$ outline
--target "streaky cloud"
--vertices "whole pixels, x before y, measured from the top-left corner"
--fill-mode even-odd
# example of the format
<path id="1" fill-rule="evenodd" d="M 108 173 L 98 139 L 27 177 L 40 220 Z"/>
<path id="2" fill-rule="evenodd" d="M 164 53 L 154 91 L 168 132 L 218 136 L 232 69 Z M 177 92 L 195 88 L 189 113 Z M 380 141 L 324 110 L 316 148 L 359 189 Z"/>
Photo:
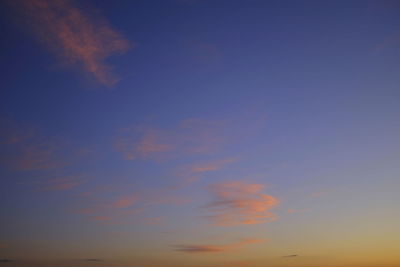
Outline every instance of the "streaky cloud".
<path id="1" fill-rule="evenodd" d="M 238 249 L 250 244 L 254 244 L 264 242 L 266 241 L 263 239 L 243 239 L 241 240 L 233 243 L 222 245 L 212 245 L 208 244 L 204 245 L 174 245 L 176 251 L 187 253 L 220 253 L 227 252 Z"/>
<path id="2" fill-rule="evenodd" d="M 276 215 L 270 211 L 273 208 L 279 204 L 279 200 L 273 196 L 261 193 L 260 191 L 263 190 L 264 186 L 260 184 L 250 184 L 240 181 L 235 181 L 231 182 L 219 183 L 210 185 L 208 188 L 214 199 L 205 208 L 211 213 L 208 217 L 214 224 L 222 226 L 227 226 L 245 224 L 256 224 L 269 222 L 276 219 Z"/>
<path id="3" fill-rule="evenodd" d="M 112 86 L 118 82 L 118 78 L 112 73 L 112 67 L 108 65 L 105 61 L 108 57 L 116 53 L 127 51 L 130 46 L 129 42 L 119 33 L 112 28 L 104 18 L 90 14 L 77 6 L 72 0 L 33 0 L 27 1 L 19 0 L 9 1 L 13 7 L 24 15 L 29 23 L 25 25 L 36 34 L 40 41 L 52 50 L 62 62 L 68 65 L 76 67 L 88 74 L 103 85 Z"/>

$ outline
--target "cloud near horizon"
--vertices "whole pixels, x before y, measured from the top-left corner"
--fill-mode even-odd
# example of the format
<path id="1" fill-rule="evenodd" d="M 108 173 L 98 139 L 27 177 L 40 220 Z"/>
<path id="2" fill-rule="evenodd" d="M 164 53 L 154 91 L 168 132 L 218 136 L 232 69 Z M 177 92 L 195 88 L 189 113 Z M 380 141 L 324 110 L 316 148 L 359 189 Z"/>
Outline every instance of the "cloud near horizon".
<path id="1" fill-rule="evenodd" d="M 233 250 L 239 249 L 247 245 L 252 244 L 260 243 L 266 241 L 263 239 L 244 239 L 230 244 L 222 245 L 212 245 L 206 244 L 208 245 L 174 245 L 176 251 L 187 253 L 218 253 L 229 252 Z"/>
<path id="2" fill-rule="evenodd" d="M 118 82 L 118 78 L 111 72 L 112 68 L 104 60 L 115 53 L 127 51 L 130 46 L 129 42 L 120 34 L 113 29 L 104 18 L 88 14 L 81 9 L 71 0 L 39 0 L 23 1 L 19 0 L 10 2 L 14 8 L 25 16 L 27 21 L 26 25 L 37 35 L 40 41 L 53 50 L 62 61 L 67 64 L 78 68 L 91 76 L 96 80 L 104 85 L 113 86 Z"/>
<path id="3" fill-rule="evenodd" d="M 214 200 L 205 207 L 212 215 L 207 216 L 214 224 L 222 226 L 227 226 L 245 224 L 256 224 L 269 222 L 276 219 L 276 215 L 270 211 L 273 208 L 279 204 L 279 200 L 271 195 L 260 193 L 264 186 L 260 184 L 250 184 L 239 181 L 214 184 L 209 186 L 208 189 L 213 196 Z"/>

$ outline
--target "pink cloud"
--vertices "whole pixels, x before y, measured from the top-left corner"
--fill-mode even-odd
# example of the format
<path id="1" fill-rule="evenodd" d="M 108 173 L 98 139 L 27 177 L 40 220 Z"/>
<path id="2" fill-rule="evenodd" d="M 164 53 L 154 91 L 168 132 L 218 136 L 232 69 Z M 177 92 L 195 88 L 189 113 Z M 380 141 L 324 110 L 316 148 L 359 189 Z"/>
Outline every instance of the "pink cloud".
<path id="1" fill-rule="evenodd" d="M 280 203 L 278 199 L 272 196 L 265 194 L 259 192 L 265 187 L 260 184 L 249 184 L 238 181 L 236 182 L 220 183 L 209 186 L 209 190 L 214 197 L 214 200 L 209 204 L 206 207 L 212 215 L 207 216 L 214 224 L 222 226 L 226 226 L 244 224 L 258 224 L 272 221 L 276 219 L 276 215 L 270 211 L 273 208 Z"/>
<path id="2" fill-rule="evenodd" d="M 24 171 L 31 170 L 42 170 L 53 169 L 66 166 L 70 163 L 61 158 L 62 151 L 60 146 L 54 143 L 50 142 L 40 142 L 35 143 L 33 142 L 29 144 L 21 144 L 13 149 L 12 153 L 6 157 L 0 158 L 0 162 L 16 170 Z"/>
<path id="3" fill-rule="evenodd" d="M 190 156 L 209 155 L 213 155 L 229 145 L 235 145 L 245 142 L 262 128 L 265 122 L 265 118 L 253 115 L 250 120 L 249 117 L 236 117 L 233 119 L 218 120 L 218 119 L 209 120 L 193 118 L 183 120 L 175 126 L 163 128 L 144 126 L 128 127 L 121 130 L 114 143 L 115 149 L 121 153 L 124 159 L 130 160 L 139 159 L 162 161 Z M 204 170 L 209 169 L 218 168 L 218 166 L 205 166 Z M 199 172 L 201 170 L 199 165 Z"/>
<path id="4" fill-rule="evenodd" d="M 116 140 L 115 147 L 118 151 L 122 152 L 125 160 L 131 160 L 139 158 L 148 158 L 161 153 L 165 153 L 170 151 L 174 149 L 174 144 L 170 144 L 171 140 L 161 140 L 166 139 L 163 133 L 154 129 L 145 129 L 141 137 L 136 141 L 132 140 L 131 136 L 121 137 Z M 166 141 L 170 143 L 162 143 Z"/>
<path id="5" fill-rule="evenodd" d="M 128 193 L 122 194 L 115 189 L 117 188 L 106 187 L 102 188 L 97 188 L 92 191 L 85 192 L 81 197 L 83 196 L 81 205 L 84 207 L 75 207 L 71 212 L 83 215 L 93 221 L 96 221 L 105 224 L 120 224 L 128 222 L 131 218 L 131 217 L 140 213 L 144 210 L 141 198 L 138 193 Z M 109 193 L 117 195 L 110 198 Z"/>
<path id="6" fill-rule="evenodd" d="M 203 245 L 175 245 L 176 251 L 187 253 L 217 253 L 230 252 L 230 251 L 238 249 L 250 244 L 254 244 L 264 242 L 266 241 L 263 239 L 243 239 L 243 240 L 236 242 L 224 245 L 209 245 L 211 244 Z"/>
<path id="7" fill-rule="evenodd" d="M 91 216 L 89 217 L 91 220 L 100 221 L 108 221 L 112 220 L 112 217 L 108 216 Z"/>
<path id="8" fill-rule="evenodd" d="M 163 129 L 148 127 L 138 127 L 126 128 L 122 131 L 120 136 L 115 141 L 115 149 L 120 152 L 126 160 L 142 159 L 163 160 L 174 158 L 185 155 L 209 154 L 217 150 L 226 141 L 221 135 L 221 131 L 223 126 L 223 122 L 201 120 L 199 119 L 183 120 L 180 124 L 173 128 L 167 129 Z"/>
<path id="9" fill-rule="evenodd" d="M 208 162 L 205 163 L 195 164 L 190 167 L 190 171 L 194 173 L 200 173 L 205 172 L 216 171 L 233 162 L 237 161 L 237 159 L 235 158 L 230 158 L 226 159 Z"/>
<path id="10" fill-rule="evenodd" d="M 34 131 L 32 127 L 28 127 L 10 120 L 4 120 L 0 119 L 0 164 L 17 171 L 39 171 L 52 170 L 62 168 L 77 162 L 90 155 L 86 153 L 82 153 L 83 148 L 77 148 L 71 145 L 67 146 L 65 140 L 44 136 L 37 131 Z M 61 185 L 61 181 L 58 186 L 58 190 L 67 189 L 75 186 L 75 183 Z M 57 190 L 57 186 L 55 184 L 53 190 Z"/>
<path id="11" fill-rule="evenodd" d="M 70 190 L 86 182 L 84 179 L 84 177 L 80 175 L 76 176 L 77 175 L 71 175 L 73 176 L 68 176 L 50 179 L 47 180 L 43 182 L 39 182 L 39 184 L 41 184 L 40 190 L 47 191 L 65 191 Z"/>
<path id="12" fill-rule="evenodd" d="M 129 195 L 121 197 L 112 203 L 111 202 L 111 207 L 114 208 L 125 208 L 129 207 L 133 205 L 138 201 L 139 197 L 138 195 L 134 194 L 130 195 Z"/>
<path id="13" fill-rule="evenodd" d="M 31 0 L 29 1 L 10 1 L 16 9 L 22 12 L 29 22 L 28 26 L 34 31 L 42 43 L 51 48 L 63 62 L 69 65 L 74 66 L 90 75 L 99 82 L 105 85 L 110 86 L 114 85 L 119 79 L 111 72 L 112 68 L 104 60 L 115 53 L 127 51 L 130 46 L 128 41 L 111 27 L 104 18 L 100 18 L 89 14 L 75 5 L 69 0 Z"/>
<path id="14" fill-rule="evenodd" d="M 225 166 L 237 161 L 237 158 L 225 158 L 227 159 L 222 159 L 207 161 L 198 162 L 184 166 L 180 167 L 175 171 L 174 171 L 173 175 L 181 179 L 175 186 L 170 187 L 170 189 L 180 189 L 185 187 L 199 180 L 204 177 L 206 173 L 214 172 L 224 168 Z"/>
<path id="15" fill-rule="evenodd" d="M 34 135 L 34 131 L 32 127 L 28 127 L 25 125 L 21 125 L 11 120 L 4 119 L 0 119 L 0 145 L 13 145 L 29 140 Z"/>

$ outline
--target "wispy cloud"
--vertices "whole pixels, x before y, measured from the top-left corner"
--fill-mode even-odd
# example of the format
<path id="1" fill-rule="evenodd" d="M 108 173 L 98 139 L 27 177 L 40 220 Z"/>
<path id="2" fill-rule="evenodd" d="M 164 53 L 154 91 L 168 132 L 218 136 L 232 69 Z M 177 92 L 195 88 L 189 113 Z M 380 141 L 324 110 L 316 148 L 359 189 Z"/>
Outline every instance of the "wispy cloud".
<path id="1" fill-rule="evenodd" d="M 189 170 L 193 173 L 201 173 L 205 172 L 216 171 L 231 163 L 235 162 L 239 159 L 235 158 L 229 158 L 225 159 L 213 161 L 209 161 L 204 163 L 196 163 L 191 165 Z"/>
<path id="2" fill-rule="evenodd" d="M 288 255 L 282 256 L 285 258 L 292 258 L 300 256 L 298 255 L 294 254 L 292 255 Z"/>
<path id="3" fill-rule="evenodd" d="M 8 246 L 8 244 L 4 243 L 0 243 L 0 249 L 3 248 L 7 248 Z"/>
<path id="4" fill-rule="evenodd" d="M 133 194 L 131 195 L 123 196 L 116 200 L 112 203 L 111 202 L 111 207 L 114 208 L 125 208 L 129 207 L 133 205 L 138 201 L 139 197 L 137 194 Z"/>
<path id="5" fill-rule="evenodd" d="M 49 141 L 40 142 L 20 143 L 13 147 L 8 149 L 8 153 L 0 155 L 0 163 L 1 163 L 15 170 L 25 171 L 28 170 L 41 170 L 52 169 L 65 166 L 69 163 L 60 159 L 61 147 L 57 144 L 53 142 Z"/>
<path id="6" fill-rule="evenodd" d="M 112 217 L 108 216 L 91 216 L 89 217 L 91 220 L 98 221 L 109 221 L 113 219 Z"/>
<path id="7" fill-rule="evenodd" d="M 161 161 L 185 157 L 189 155 L 198 156 L 200 155 L 205 156 L 214 155 L 219 152 L 224 148 L 234 145 L 242 144 L 248 140 L 264 126 L 265 118 L 254 115 L 252 119 L 245 117 L 236 117 L 233 119 L 211 119 L 211 120 L 195 118 L 184 119 L 175 126 L 163 128 L 147 126 L 142 126 L 126 127 L 120 130 L 119 134 L 116 138 L 114 144 L 115 149 L 122 153 L 124 159 L 129 160 L 141 159 Z M 208 166 L 209 169 L 216 168 L 219 166 Z M 203 170 L 199 166 L 199 171 Z"/>
<path id="8" fill-rule="evenodd" d="M 21 125 L 13 121 L 9 120 L 8 119 L 0 118 L 0 145 L 14 145 L 25 141 L 31 138 L 34 134 L 34 130 L 32 127 L 24 126 L 26 125 Z"/>
<path id="9" fill-rule="evenodd" d="M 230 120 L 207 120 L 195 118 L 183 120 L 174 127 L 162 128 L 144 126 L 130 127 L 122 129 L 119 136 L 115 140 L 115 149 L 123 154 L 124 159 L 131 160 L 137 159 L 164 160 L 177 158 L 189 155 L 211 155 L 221 150 L 224 146 L 234 143 L 235 138 L 239 137 L 235 130 L 237 126 L 238 121 Z M 240 141 L 246 140 L 241 136 Z M 251 127 L 248 128 L 252 131 Z"/>
<path id="10" fill-rule="evenodd" d="M 163 131 L 154 129 L 147 128 L 145 129 L 141 129 L 136 132 L 136 129 L 125 129 L 126 135 L 118 137 L 115 143 L 115 148 L 119 151 L 123 153 L 124 159 L 129 160 L 133 160 L 139 158 L 144 158 L 144 159 L 152 157 L 155 155 L 163 154 L 170 151 L 175 149 L 174 143 L 169 136 L 167 136 Z M 135 136 L 137 132 L 140 136 Z"/>
<path id="11" fill-rule="evenodd" d="M 88 218 L 89 220 L 98 222 L 104 224 L 120 224 L 128 222 L 130 218 L 134 215 L 140 214 L 143 210 L 141 200 L 141 196 L 137 193 L 133 192 L 129 193 L 124 193 L 118 192 L 115 188 L 112 190 L 107 189 L 101 190 L 98 189 L 90 192 L 85 192 L 85 194 L 80 194 L 81 207 L 75 208 L 70 211 L 73 213 L 82 215 Z M 115 196 L 110 197 L 110 193 Z"/>
<path id="12" fill-rule="evenodd" d="M 63 139 L 45 136 L 32 128 L 25 125 L 15 123 L 11 121 L 4 123 L 4 120 L 0 120 L 0 164 L 17 171 L 41 171 L 61 168 L 70 165 L 87 156 L 87 153 L 82 153 L 82 149 L 78 149 L 75 147 L 67 144 Z"/>
<path id="13" fill-rule="evenodd" d="M 238 161 L 238 158 L 228 158 L 213 160 L 203 161 L 197 162 L 184 166 L 178 168 L 173 174 L 182 180 L 176 185 L 170 188 L 172 189 L 179 189 L 183 187 L 187 186 L 196 181 L 197 181 L 203 177 L 208 173 L 219 171 L 225 167 L 230 164 Z"/>
<path id="14" fill-rule="evenodd" d="M 33 30 L 41 41 L 51 48 L 64 63 L 75 66 L 89 74 L 102 84 L 109 86 L 114 85 L 119 79 L 111 72 L 112 68 L 105 61 L 108 57 L 115 53 L 127 51 L 130 46 L 129 42 L 120 34 L 113 29 L 104 18 L 89 14 L 69 0 L 31 0 L 29 1 L 10 1 L 15 8 L 28 18 L 27 26 Z"/>
<path id="15" fill-rule="evenodd" d="M 206 206 L 207 210 L 212 214 L 207 217 L 217 225 L 226 226 L 244 224 L 256 224 L 268 222 L 276 219 L 276 215 L 270 211 L 273 208 L 279 203 L 278 199 L 270 195 L 261 193 L 264 187 L 262 184 L 249 184 L 239 181 L 234 182 L 220 183 L 209 186 L 209 190 L 213 196 L 214 200 Z"/>
<path id="16" fill-rule="evenodd" d="M 212 245 L 208 244 L 204 245 L 174 245 L 176 251 L 187 253 L 220 253 L 227 252 L 238 249 L 250 244 L 254 244 L 264 242 L 266 241 L 262 239 L 244 239 L 237 242 L 232 243 L 223 245 Z"/>
<path id="17" fill-rule="evenodd" d="M 45 180 L 46 181 L 34 182 L 34 184 L 39 184 L 39 190 L 42 191 L 65 191 L 70 190 L 86 182 L 85 176 L 81 175 L 70 175 L 68 176 L 58 177 Z"/>

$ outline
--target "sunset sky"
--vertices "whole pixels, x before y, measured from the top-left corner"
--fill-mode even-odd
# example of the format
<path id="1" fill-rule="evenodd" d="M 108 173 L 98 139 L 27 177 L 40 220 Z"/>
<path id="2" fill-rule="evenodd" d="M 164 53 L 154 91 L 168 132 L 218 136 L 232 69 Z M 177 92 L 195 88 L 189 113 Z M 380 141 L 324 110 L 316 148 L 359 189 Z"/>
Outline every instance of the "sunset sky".
<path id="1" fill-rule="evenodd" d="M 1 57 L 0 130 L 0 265 L 21 267 L 292 267 L 400 267 L 400 91 L 400 2 L 395 0 L 326 0 L 114 0 L 1 0 L 0 5 Z"/>

